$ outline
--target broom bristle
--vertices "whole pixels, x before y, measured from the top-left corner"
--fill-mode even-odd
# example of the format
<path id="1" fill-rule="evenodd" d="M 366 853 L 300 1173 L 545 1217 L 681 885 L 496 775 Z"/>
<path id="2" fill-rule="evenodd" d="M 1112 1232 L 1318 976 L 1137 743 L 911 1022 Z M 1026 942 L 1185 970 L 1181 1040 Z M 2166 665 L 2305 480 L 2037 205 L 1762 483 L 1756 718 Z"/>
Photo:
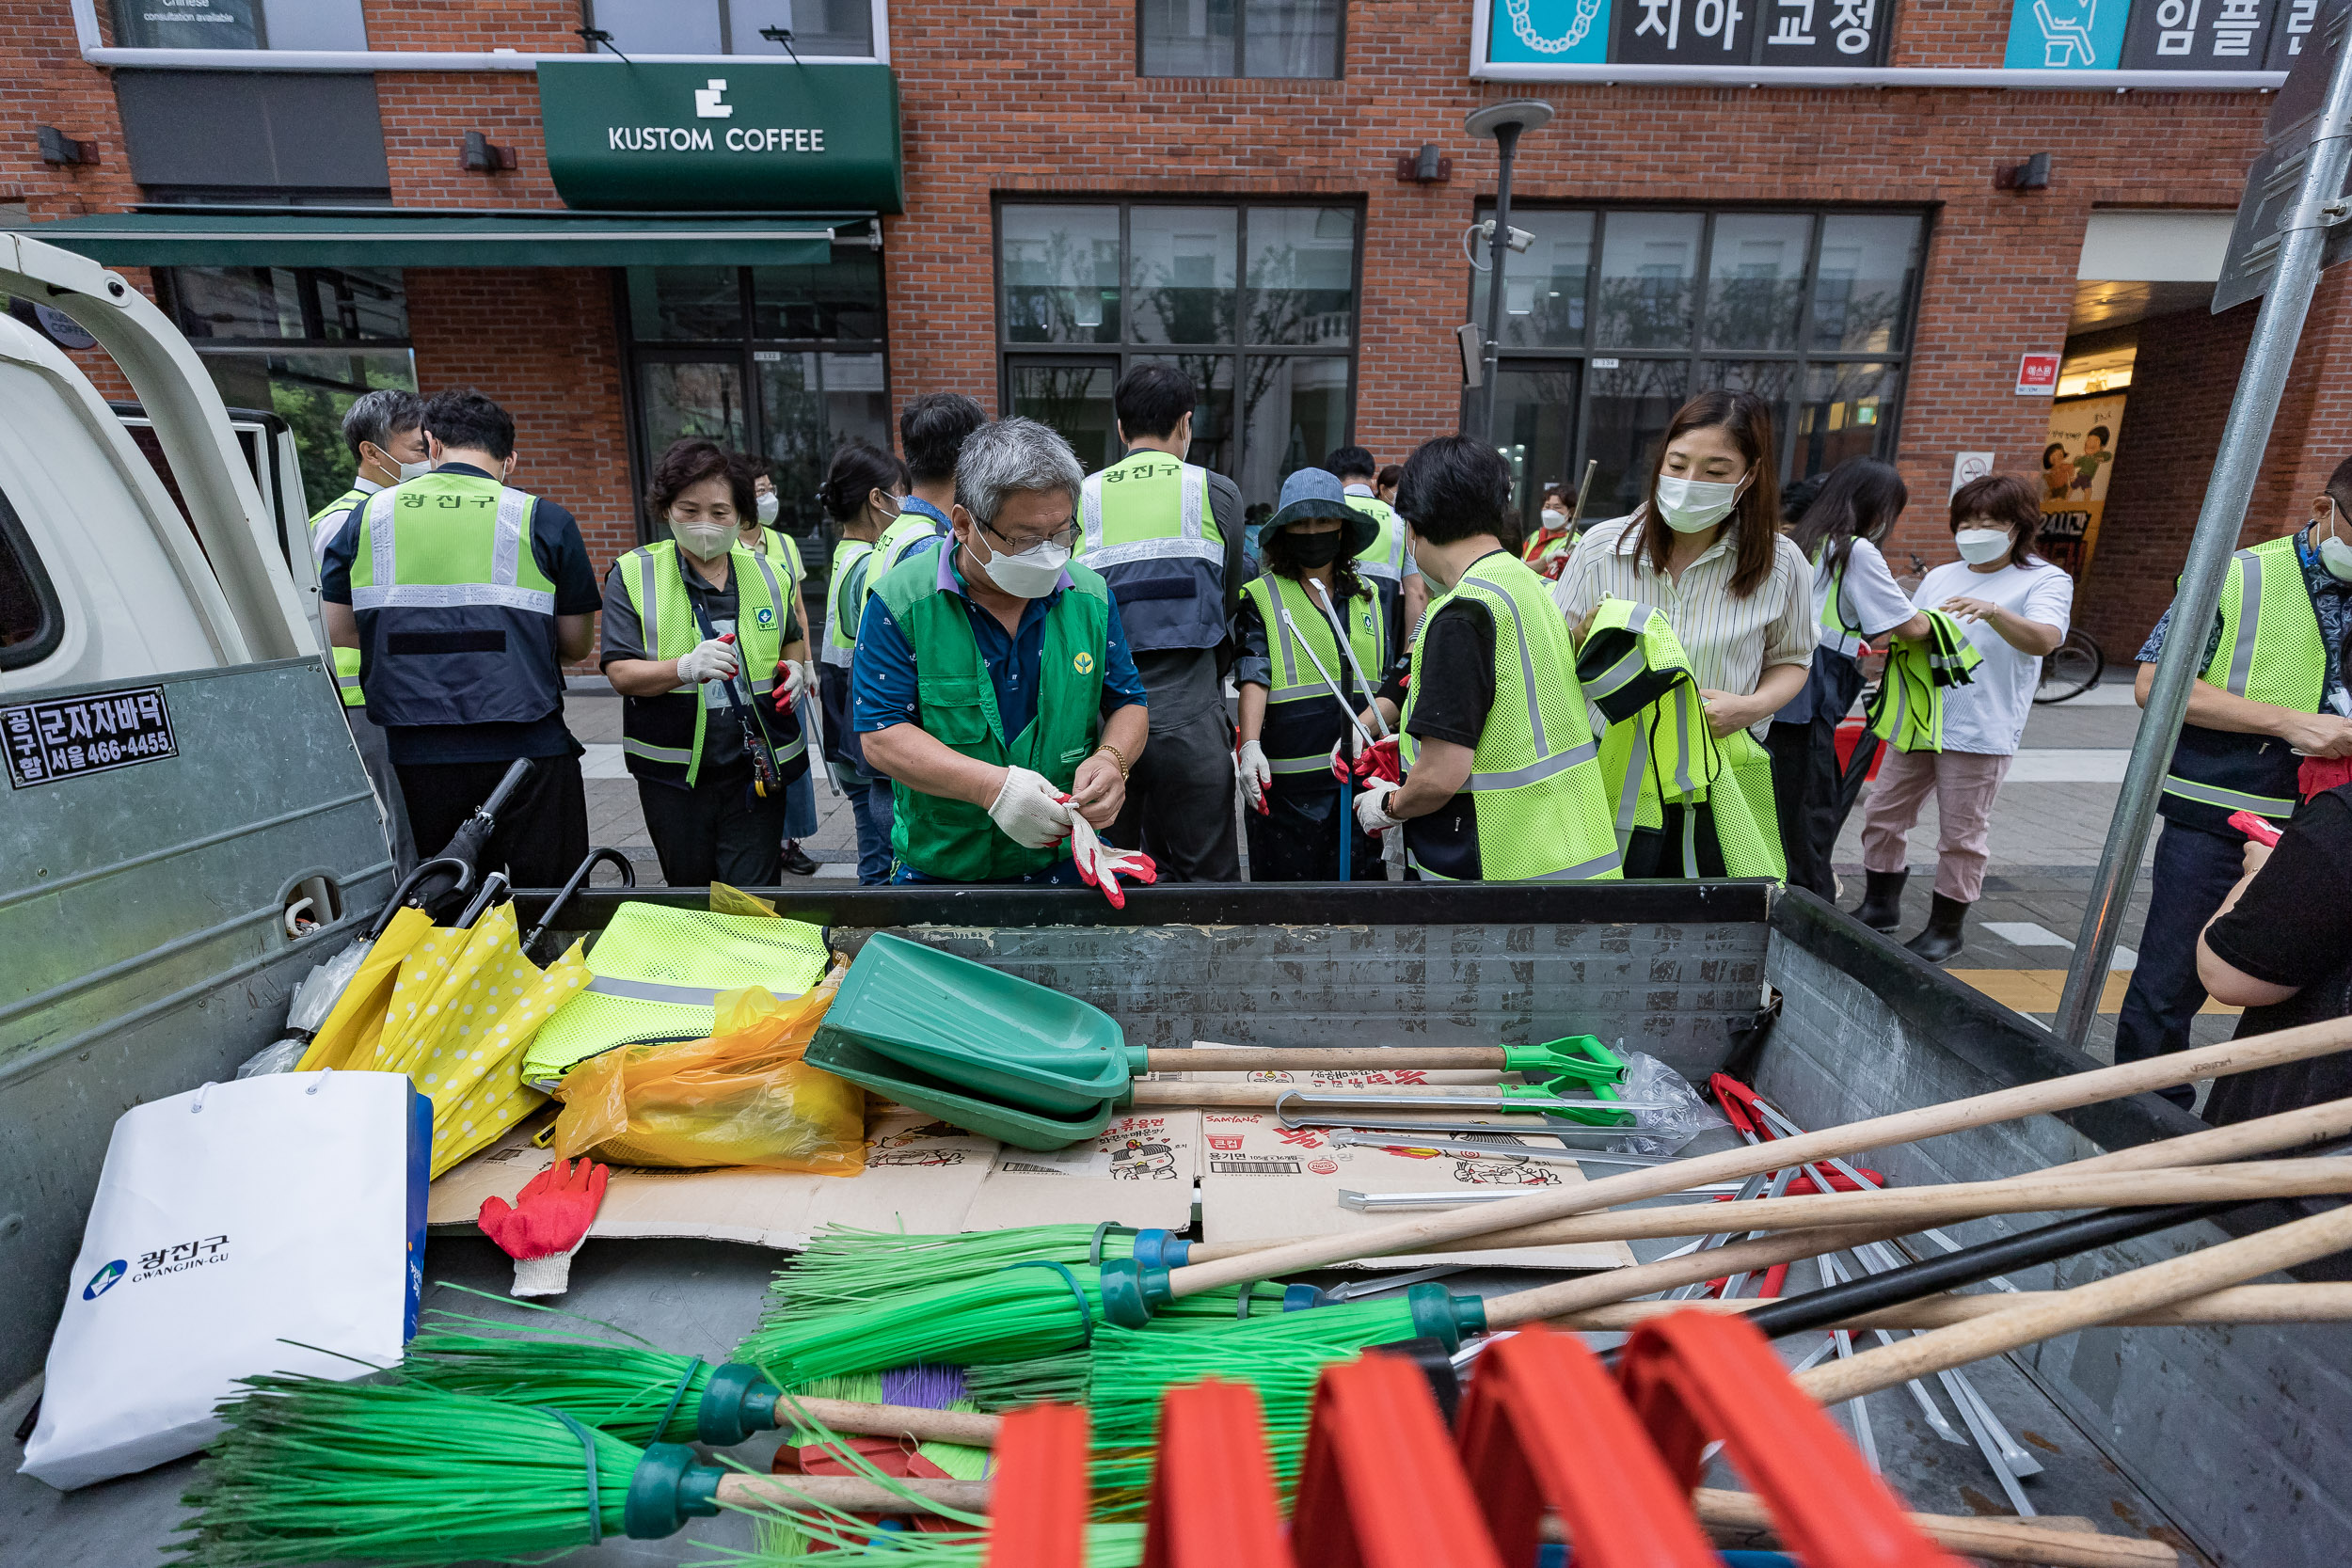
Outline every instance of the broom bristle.
<path id="1" fill-rule="evenodd" d="M 527 1405 L 547 1405 L 564 1410 L 584 1423 L 640 1446 L 658 1440 L 691 1442 L 697 1436 L 697 1409 L 714 1369 L 710 1363 L 660 1350 L 643 1340 L 531 1326 L 444 1311 L 432 1314 L 426 1330 L 412 1340 L 400 1370 L 404 1378 L 432 1388 Z M 654 1431 L 666 1410 L 672 1413 L 660 1433 Z"/>
<path id="2" fill-rule="evenodd" d="M 971 1280 L 910 1291 L 857 1308 L 761 1326 L 737 1349 L 737 1358 L 757 1365 L 781 1386 L 794 1389 L 814 1379 L 928 1362 L 955 1365 L 1033 1357 L 1071 1349 L 1084 1341 L 1086 1322 L 1069 1282 L 1057 1269 L 1005 1268 Z M 1069 1270 L 1085 1294 L 1087 1316 L 1099 1324 L 1103 1319 L 1098 1272 L 1079 1264 Z"/>
<path id="3" fill-rule="evenodd" d="M 224 1402 L 218 1412 L 226 1425 L 183 1501 L 195 1512 L 172 1550 L 204 1568 L 342 1561 L 427 1563 L 511 1559 L 568 1549 L 591 1540 L 586 1448 L 596 1450 L 596 1508 L 603 1535 L 620 1536 L 629 1481 L 642 1452 L 615 1437 L 587 1429 L 587 1440 L 550 1413 L 407 1384 L 348 1384 L 315 1378 L 267 1377 L 246 1380 L 251 1392 Z"/>
<path id="4" fill-rule="evenodd" d="M 1030 1258 L 1080 1265 L 1092 1262 L 1095 1227 L 1073 1223 L 964 1233 L 898 1233 L 832 1225 L 817 1235 L 792 1266 L 777 1274 L 771 1287 L 768 1313 L 775 1317 L 824 1313 L 885 1298 L 908 1290 L 967 1279 Z M 1102 1257 L 1132 1257 L 1133 1238 L 1114 1232 L 1104 1236 Z"/>

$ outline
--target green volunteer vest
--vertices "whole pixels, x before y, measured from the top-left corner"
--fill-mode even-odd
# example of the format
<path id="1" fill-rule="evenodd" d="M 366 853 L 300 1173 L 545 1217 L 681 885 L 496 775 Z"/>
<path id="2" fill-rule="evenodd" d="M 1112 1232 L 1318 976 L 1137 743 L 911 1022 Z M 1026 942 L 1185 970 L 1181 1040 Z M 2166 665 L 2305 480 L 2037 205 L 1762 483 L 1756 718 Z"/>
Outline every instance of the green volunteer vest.
<path id="1" fill-rule="evenodd" d="M 1389 505 L 1375 497 L 1348 495 L 1343 498 L 1350 507 L 1374 518 L 1378 529 L 1372 543 L 1357 558 L 1358 570 L 1368 577 L 1393 584 L 1401 583 L 1406 551 L 1405 523 Z"/>
<path id="2" fill-rule="evenodd" d="M 327 526 L 342 517 L 374 492 L 353 486 L 308 519 L 314 562 L 321 565 L 333 531 Z M 344 706 L 364 707 L 365 699 L 360 681 L 361 653 L 360 649 L 329 645 L 338 691 Z"/>
<path id="3" fill-rule="evenodd" d="M 953 543 L 941 552 L 939 568 L 891 572 L 876 588 L 910 645 L 918 676 L 919 724 L 926 734 L 960 753 L 997 766 L 1029 768 L 1065 794 L 1073 785 L 1076 767 L 1095 749 L 1107 646 L 1110 594 L 1100 575 L 1073 562 L 1066 570 L 1075 587 L 1060 592 L 1047 611 L 1041 659 L 1038 712 L 1019 736 L 1006 736 L 990 676 L 979 656 L 966 603 L 953 586 Z M 1028 850 L 1000 832 L 983 806 L 920 793 L 894 779 L 893 850 L 898 861 L 934 878 L 969 882 L 1011 880 L 1048 868 L 1068 855 L 1068 845 Z"/>
<path id="4" fill-rule="evenodd" d="M 794 590 L 806 579 L 806 572 L 797 542 L 789 535 L 775 528 L 763 525 L 760 530 L 761 536 L 760 554 L 784 567 L 787 576 L 789 587 Z"/>
<path id="5" fill-rule="evenodd" d="M 845 669 L 850 668 L 865 596 L 870 586 L 871 572 L 859 581 L 855 603 L 850 603 L 850 588 L 857 563 L 875 554 L 875 543 L 844 539 L 835 546 L 831 562 L 826 626 L 818 658 L 828 666 Z"/>
<path id="6" fill-rule="evenodd" d="M 1499 551 L 1482 559 L 1446 594 L 1434 600 L 1413 641 L 1411 685 L 1401 724 L 1400 753 L 1408 769 L 1419 751 L 1409 732 L 1428 625 L 1442 603 L 1458 596 L 1485 604 L 1495 620 L 1495 699 L 1476 745 L 1467 789 L 1473 797 L 1479 880 L 1608 879 L 1620 876 L 1620 848 L 1612 831 L 1602 777 L 1566 626 L 1549 597 L 1549 585 L 1518 559 Z M 1424 876 L 1445 879 L 1423 863 L 1425 853 L 1460 864 L 1467 846 L 1444 844 L 1436 821 L 1454 815 L 1442 811 L 1406 824 L 1408 856 Z"/>
<path id="7" fill-rule="evenodd" d="M 626 766 L 634 777 L 691 787 L 698 782 L 709 712 L 700 683 L 687 683 L 652 697 L 624 699 L 623 747 Z M 647 657 L 660 661 L 681 657 L 704 640 L 680 573 L 675 540 L 663 540 L 631 550 L 615 563 L 631 607 L 640 617 Z M 739 678 L 749 681 L 750 703 L 761 703 L 772 688 L 774 668 L 781 657 L 790 602 L 774 562 L 737 542 L 729 557 L 739 601 L 735 633 L 742 657 Z M 805 737 L 797 736 L 772 748 L 780 766 L 806 753 Z"/>
<path id="8" fill-rule="evenodd" d="M 1339 648 L 1323 604 L 1299 580 L 1268 573 L 1244 585 L 1243 595 L 1256 605 L 1266 629 L 1270 680 L 1260 742 L 1275 776 L 1321 774 L 1328 781 L 1330 746 L 1348 730 L 1338 702 L 1316 664 L 1345 690 L 1355 689 L 1353 672 Z M 1387 664 L 1386 621 L 1375 591 L 1337 605 L 1348 629 L 1349 645 L 1367 680 L 1376 682 Z"/>
<path id="9" fill-rule="evenodd" d="M 874 562 L 867 575 L 867 594 L 878 587 L 882 579 L 905 558 L 914 545 L 935 536 L 937 524 L 928 515 L 913 511 L 902 511 L 898 516 L 885 528 L 873 547 Z M 858 608 L 862 615 L 862 601 Z"/>
<path id="10" fill-rule="evenodd" d="M 1621 847 L 1635 829 L 1661 830 L 1665 803 L 1708 806 L 1727 875 L 1785 879 L 1785 856 L 1778 835 L 1769 753 L 1744 729 L 1718 740 L 1710 732 L 1689 659 L 1663 611 L 1642 602 L 1611 598 L 1597 606 L 1578 664 L 1584 689 L 1609 722 L 1600 742 L 1600 773 L 1618 785 L 1613 829 Z M 1683 875 L 1698 876 L 1695 813 L 1684 811 Z"/>
<path id="11" fill-rule="evenodd" d="M 2222 627 L 2216 654 L 2198 678 L 2233 694 L 2307 713 L 2318 712 L 2325 693 L 2326 649 L 2297 552 L 2297 535 L 2290 534 L 2233 553 L 2219 603 Z M 2281 744 L 2185 726 L 2162 791 L 2167 797 L 2226 814 L 2243 810 L 2272 818 L 2292 817 L 2296 807 L 2296 760 Z"/>
<path id="12" fill-rule="evenodd" d="M 1122 629 L 1130 647 L 1138 653 L 1216 647 L 1228 635 L 1224 574 L 1226 544 L 1210 498 L 1208 470 L 1160 451 L 1142 448 L 1083 481 L 1079 494 L 1077 559 L 1104 577 L 1120 603 Z"/>
<path id="13" fill-rule="evenodd" d="M 1939 752 L 1943 750 L 1944 690 L 1950 687 L 1972 683 L 1983 658 L 1956 619 L 1941 610 L 1923 610 L 1930 624 L 1930 637 L 1918 641 L 1893 640 L 1884 673 L 1867 712 L 1870 731 L 1900 752 Z"/>

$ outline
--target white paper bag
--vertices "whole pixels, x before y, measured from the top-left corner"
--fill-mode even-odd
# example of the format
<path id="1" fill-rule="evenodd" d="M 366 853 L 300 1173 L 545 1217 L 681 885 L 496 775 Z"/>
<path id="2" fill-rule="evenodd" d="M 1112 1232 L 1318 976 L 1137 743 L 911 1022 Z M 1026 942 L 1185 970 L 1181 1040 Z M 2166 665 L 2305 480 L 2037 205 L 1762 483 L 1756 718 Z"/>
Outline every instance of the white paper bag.
<path id="1" fill-rule="evenodd" d="M 290 1371 L 349 1379 L 397 1361 L 414 1330 L 420 1297 L 432 1108 L 404 1073 L 342 1072 L 280 1073 L 219 1084 L 135 1108 L 118 1119 L 47 1361 L 40 1417 L 22 1470 L 63 1490 L 143 1469 L 202 1449 L 221 1428 L 212 1411 L 242 1376 Z"/>

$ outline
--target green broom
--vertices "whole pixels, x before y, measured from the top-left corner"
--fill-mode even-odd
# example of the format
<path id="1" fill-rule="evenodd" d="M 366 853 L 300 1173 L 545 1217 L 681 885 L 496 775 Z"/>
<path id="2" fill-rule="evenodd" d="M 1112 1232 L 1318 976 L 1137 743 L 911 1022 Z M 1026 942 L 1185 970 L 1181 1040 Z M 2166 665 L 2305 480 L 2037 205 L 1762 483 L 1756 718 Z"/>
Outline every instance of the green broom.
<path id="1" fill-rule="evenodd" d="M 1105 1259 L 1136 1258 L 1148 1266 L 1175 1267 L 1186 1262 L 1190 1244 L 1161 1229 L 1137 1229 L 1106 1222 L 1100 1225 L 1046 1225 L 982 1232 L 906 1234 L 832 1225 L 818 1235 L 792 1266 L 778 1273 L 771 1288 L 771 1310 L 778 1317 L 795 1313 L 819 1313 L 869 1304 L 910 1290 L 976 1277 L 1017 1262 L 1034 1259 L 1099 1267 Z"/>

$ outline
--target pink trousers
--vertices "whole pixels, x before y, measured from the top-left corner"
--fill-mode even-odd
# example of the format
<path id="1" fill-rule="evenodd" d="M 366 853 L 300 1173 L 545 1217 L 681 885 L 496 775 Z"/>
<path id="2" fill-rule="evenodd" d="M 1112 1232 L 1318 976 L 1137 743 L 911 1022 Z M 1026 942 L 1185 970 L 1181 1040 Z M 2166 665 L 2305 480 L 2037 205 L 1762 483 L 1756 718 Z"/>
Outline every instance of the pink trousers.
<path id="1" fill-rule="evenodd" d="M 1939 819 L 1936 893 L 1968 904 L 1979 898 L 1987 859 L 1990 818 L 1994 800 L 2012 761 L 2011 755 L 1965 752 L 1901 752 L 1889 750 L 1864 803 L 1864 865 L 1870 872 L 1899 872 L 1907 868 L 1907 836 L 1931 791 L 1936 799 Z"/>

